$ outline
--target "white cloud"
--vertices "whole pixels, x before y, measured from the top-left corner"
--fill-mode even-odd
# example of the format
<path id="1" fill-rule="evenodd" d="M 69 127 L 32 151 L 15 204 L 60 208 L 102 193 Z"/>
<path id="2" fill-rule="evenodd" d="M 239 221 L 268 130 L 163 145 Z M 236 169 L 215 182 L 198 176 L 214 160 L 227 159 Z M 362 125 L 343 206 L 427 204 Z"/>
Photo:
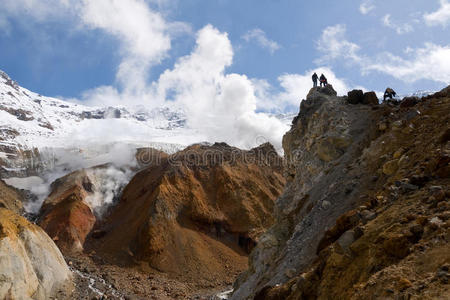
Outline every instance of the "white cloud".
<path id="1" fill-rule="evenodd" d="M 414 31 L 414 30 L 413 26 L 407 23 L 403 24 L 397 24 L 392 22 L 390 13 L 384 16 L 382 20 L 383 25 L 387 27 L 395 30 L 397 34 L 401 35 L 404 34 L 409 33 Z"/>
<path id="2" fill-rule="evenodd" d="M 67 7 L 69 5 L 69 1 L 65 0 L 64 1 L 54 0 L 2 0 L 2 10 L 9 15 L 27 15 L 32 17 L 38 20 L 42 21 L 46 18 L 61 13 L 62 9 Z"/>
<path id="3" fill-rule="evenodd" d="M 267 49 L 271 54 L 272 54 L 279 49 L 280 49 L 280 45 L 276 42 L 267 38 L 266 33 L 262 30 L 258 28 L 249 31 L 241 37 L 244 39 L 248 42 L 252 41 L 253 40 L 263 48 Z"/>
<path id="4" fill-rule="evenodd" d="M 374 9 L 375 9 L 375 5 L 370 0 L 368 1 L 366 0 L 362 2 L 359 8 L 360 12 L 365 15 L 367 14 Z"/>
<path id="5" fill-rule="evenodd" d="M 367 57 L 359 53 L 360 48 L 358 45 L 347 40 L 345 36 L 345 27 L 339 25 L 325 28 L 317 46 L 318 50 L 323 51 L 323 56 L 317 62 L 342 60 L 350 62 L 359 66 L 363 74 L 372 71 L 377 71 L 394 77 L 406 82 L 413 82 L 422 79 L 426 79 L 438 82 L 450 83 L 450 46 L 442 46 L 429 43 L 425 43 L 424 47 L 414 49 L 408 46 L 404 52 L 407 57 L 405 58 L 394 55 L 390 52 L 386 52 L 379 54 L 374 57 Z M 326 46 L 326 41 L 330 41 L 330 45 Z"/>
<path id="6" fill-rule="evenodd" d="M 430 26 L 441 25 L 445 28 L 450 22 L 450 1 L 448 0 L 440 0 L 440 7 L 437 11 L 427 14 L 424 15 L 424 19 L 427 25 Z"/>
<path id="7" fill-rule="evenodd" d="M 174 100 L 185 108 L 190 126 L 199 130 L 211 141 L 225 141 L 237 146 L 249 148 L 256 145 L 261 136 L 272 143 L 277 147 L 281 147 L 281 137 L 287 129 L 282 122 L 265 114 L 256 112 L 258 100 L 254 83 L 244 75 L 234 74 L 225 74 L 225 68 L 231 65 L 233 57 L 233 49 L 226 33 L 222 33 L 209 24 L 198 32 L 196 47 L 190 55 L 180 58 L 172 70 L 166 70 L 153 85 L 159 98 L 165 98 L 169 92 L 175 93 Z"/>
<path id="8" fill-rule="evenodd" d="M 280 83 L 284 90 L 278 97 L 284 102 L 288 102 L 292 105 L 298 105 L 301 99 L 305 99 L 308 93 L 312 87 L 312 75 L 315 71 L 319 75 L 324 74 L 327 78 L 328 81 L 333 87 L 339 95 L 343 95 L 347 93 L 350 89 L 349 85 L 343 80 L 338 78 L 330 68 L 322 67 L 311 70 L 306 71 L 303 75 L 297 74 L 285 74 L 279 77 L 278 79 Z"/>
<path id="9" fill-rule="evenodd" d="M 338 25 L 326 27 L 317 43 L 317 49 L 325 54 L 315 62 L 319 63 L 323 63 L 327 61 L 335 60 L 337 58 L 345 58 L 351 61 L 358 62 L 362 59 L 357 55 L 360 48 L 357 44 L 350 42 L 345 38 L 346 32 L 346 26 L 338 23 Z"/>
<path id="10" fill-rule="evenodd" d="M 156 81 L 149 83 L 147 76 L 152 66 L 160 63 L 167 55 L 174 35 L 189 32 L 189 26 L 182 23 L 172 23 L 167 21 L 161 13 L 155 11 L 143 0 L 82 0 L 70 4 L 67 11 L 68 0 L 59 9 L 64 12 L 71 11 L 80 29 L 91 29 L 106 33 L 117 38 L 119 45 L 118 50 L 121 56 L 121 61 L 116 75 L 118 86 L 101 86 L 85 92 L 83 96 L 83 103 L 100 106 L 111 106 L 121 104 L 129 106 L 140 105 L 156 106 L 168 101 L 183 108 L 186 112 L 188 125 L 208 141 L 224 141 L 236 146 L 247 148 L 255 146 L 262 139 L 272 142 L 277 148 L 281 148 L 281 137 L 288 129 L 285 123 L 260 111 L 267 111 L 278 108 L 297 107 L 312 85 L 310 72 L 303 74 L 285 74 L 278 78 L 283 91 L 275 91 L 267 81 L 249 78 L 244 75 L 227 73 L 226 69 L 233 63 L 233 48 L 227 35 L 210 25 L 206 26 L 197 33 L 195 47 L 190 54 L 178 59 L 173 67 L 163 72 Z M 329 28 L 318 44 L 329 60 L 342 56 L 349 58 L 357 62 L 361 59 L 358 55 L 359 47 L 345 40 L 345 26 L 338 25 Z M 56 11 L 48 10 L 49 6 L 59 3 L 55 0 L 40 1 L 28 0 L 16 0 L 25 3 L 30 2 L 36 10 L 35 15 L 36 20 L 41 20 L 54 15 Z M 242 37 L 249 41 L 253 40 L 273 52 L 280 48 L 276 42 L 269 40 L 263 31 L 256 29 Z M 316 72 L 323 72 L 339 93 L 344 94 L 348 89 L 347 83 L 340 79 L 328 68 L 317 68 Z M 131 134 L 129 127 L 121 130 L 110 130 L 114 136 Z"/>
<path id="11" fill-rule="evenodd" d="M 143 0 L 84 0 L 80 13 L 81 21 L 88 26 L 95 29 L 101 29 L 118 38 L 121 42 L 121 50 L 123 59 L 118 69 L 117 76 L 117 80 L 122 84 L 124 88 L 134 90 L 140 90 L 145 87 L 146 83 L 148 68 L 153 64 L 159 63 L 165 56 L 167 52 L 171 47 L 171 40 L 168 31 L 168 24 L 161 15 L 151 10 Z"/>
<path id="12" fill-rule="evenodd" d="M 301 74 L 284 74 L 278 77 L 278 81 L 281 87 L 281 91 L 274 90 L 274 87 L 269 84 L 266 80 L 259 80 L 253 79 L 252 81 L 255 88 L 255 94 L 258 99 L 257 106 L 257 110 L 278 112 L 293 111 L 297 111 L 301 100 L 306 98 L 306 97 L 313 85 L 312 79 L 312 75 L 315 71 L 319 76 L 323 74 L 327 77 L 328 81 L 333 87 L 339 95 L 346 95 L 349 90 L 356 89 L 361 89 L 367 92 L 367 89 L 363 87 L 353 85 L 346 80 L 338 77 L 330 67 L 320 67 L 314 69 L 308 70 Z"/>
<path id="13" fill-rule="evenodd" d="M 388 53 L 380 54 L 375 61 L 370 62 L 364 69 L 368 71 L 373 70 L 388 74 L 398 79 L 408 82 L 414 82 L 421 79 L 426 79 L 447 84 L 450 84 L 450 46 L 441 46 L 430 43 L 426 43 L 423 48 L 417 48 L 415 49 L 409 48 L 407 52 L 409 58 L 404 58 Z"/>

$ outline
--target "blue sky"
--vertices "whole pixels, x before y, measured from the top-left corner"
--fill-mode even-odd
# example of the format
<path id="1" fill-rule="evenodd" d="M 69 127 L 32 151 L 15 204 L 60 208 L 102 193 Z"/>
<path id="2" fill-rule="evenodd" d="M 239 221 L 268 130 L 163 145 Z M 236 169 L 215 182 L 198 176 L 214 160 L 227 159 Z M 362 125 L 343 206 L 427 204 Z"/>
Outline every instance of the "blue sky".
<path id="1" fill-rule="evenodd" d="M 224 81 L 228 75 L 237 74 L 229 94 L 235 97 L 253 98 L 247 102 L 249 110 L 290 111 L 297 109 L 299 99 L 304 98 L 309 88 L 311 70 L 325 71 L 339 92 L 356 87 L 379 91 L 391 86 L 401 94 L 421 89 L 438 90 L 450 84 L 450 2 L 446 0 L 399 0 L 395 1 L 347 0 L 340 1 L 248 0 L 148 0 L 3 0 L 0 12 L 0 67 L 24 87 L 47 96 L 57 96 L 95 105 L 152 103 L 157 105 L 164 101 L 180 101 L 179 98 L 207 101 L 213 94 L 197 90 L 202 86 L 212 84 L 211 89 L 226 90 Z M 217 48 L 207 43 L 210 39 L 219 38 Z M 201 32 L 206 50 L 196 53 L 195 48 L 202 48 Z M 191 67 L 193 63 L 210 65 L 206 70 L 197 66 Z"/>

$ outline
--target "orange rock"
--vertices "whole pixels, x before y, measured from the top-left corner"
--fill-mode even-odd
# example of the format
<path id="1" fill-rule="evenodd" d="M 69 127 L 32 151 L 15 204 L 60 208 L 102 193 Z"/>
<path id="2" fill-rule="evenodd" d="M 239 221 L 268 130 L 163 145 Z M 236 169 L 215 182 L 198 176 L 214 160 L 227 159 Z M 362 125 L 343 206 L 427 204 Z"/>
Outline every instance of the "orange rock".
<path id="1" fill-rule="evenodd" d="M 398 289 L 402 291 L 407 289 L 413 286 L 412 285 L 412 284 L 408 279 L 404 278 L 400 278 L 398 282 Z"/>
<path id="2" fill-rule="evenodd" d="M 129 257 L 147 262 L 153 268 L 192 280 L 209 280 L 213 278 L 221 280 L 233 273 L 243 271 L 247 265 L 247 254 L 254 246 L 259 235 L 273 223 L 273 212 L 274 202 L 281 192 L 285 183 L 281 161 L 272 146 L 266 145 L 250 151 L 243 151 L 224 144 L 216 144 L 212 146 L 195 145 L 150 166 L 138 173 L 125 188 L 121 199 L 110 215 L 103 221 L 108 229 L 104 237 L 92 243 L 98 253 L 106 253 L 116 258 L 131 250 Z"/>
<path id="3" fill-rule="evenodd" d="M 96 219 L 89 206 L 83 202 L 83 193 L 76 188 L 74 188 L 67 193 L 60 202 L 50 209 L 47 207 L 48 212 L 40 219 L 39 224 L 53 239 L 61 250 L 64 252 L 79 252 L 83 250 L 83 245 L 86 237 L 94 226 Z"/>

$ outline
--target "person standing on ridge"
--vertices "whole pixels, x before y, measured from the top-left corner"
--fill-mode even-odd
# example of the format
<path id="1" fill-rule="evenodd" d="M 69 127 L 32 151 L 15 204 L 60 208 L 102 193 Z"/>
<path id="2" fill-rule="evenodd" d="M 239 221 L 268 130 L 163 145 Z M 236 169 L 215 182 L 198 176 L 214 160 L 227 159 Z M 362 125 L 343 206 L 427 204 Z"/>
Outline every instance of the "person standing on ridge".
<path id="1" fill-rule="evenodd" d="M 385 91 L 383 99 L 384 102 L 388 97 L 391 99 L 396 96 L 396 92 L 391 88 L 388 87 Z"/>
<path id="2" fill-rule="evenodd" d="M 312 76 L 313 86 L 315 89 L 318 85 L 318 76 L 315 72 Z"/>
<path id="3" fill-rule="evenodd" d="M 320 79 L 320 85 L 322 88 L 322 84 L 324 88 L 327 84 L 328 84 L 327 79 L 324 75 L 325 74 L 321 74 Z"/>

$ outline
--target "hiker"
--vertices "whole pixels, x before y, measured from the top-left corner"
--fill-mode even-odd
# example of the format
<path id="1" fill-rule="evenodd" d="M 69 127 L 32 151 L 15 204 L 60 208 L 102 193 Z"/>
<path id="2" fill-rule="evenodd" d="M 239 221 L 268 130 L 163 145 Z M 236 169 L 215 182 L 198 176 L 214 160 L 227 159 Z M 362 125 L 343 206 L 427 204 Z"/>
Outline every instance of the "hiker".
<path id="1" fill-rule="evenodd" d="M 386 98 L 390 97 L 388 98 L 392 99 L 396 96 L 396 92 L 392 89 L 388 87 L 385 91 L 383 101 L 386 101 Z"/>
<path id="2" fill-rule="evenodd" d="M 315 89 L 318 85 L 318 76 L 315 72 L 312 76 L 313 86 Z"/>
<path id="3" fill-rule="evenodd" d="M 322 88 L 322 84 L 324 88 L 327 84 L 328 84 L 327 79 L 324 75 L 325 74 L 321 74 L 320 79 L 320 85 Z"/>

